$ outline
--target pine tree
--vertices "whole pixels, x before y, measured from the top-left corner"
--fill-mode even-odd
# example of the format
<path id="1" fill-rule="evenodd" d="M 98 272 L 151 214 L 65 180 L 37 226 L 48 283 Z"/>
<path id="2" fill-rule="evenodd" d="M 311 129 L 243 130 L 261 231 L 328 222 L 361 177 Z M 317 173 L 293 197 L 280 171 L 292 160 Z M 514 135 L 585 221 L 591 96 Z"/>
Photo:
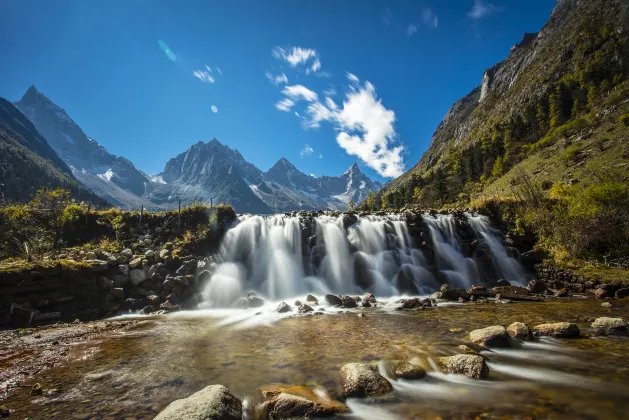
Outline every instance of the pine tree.
<path id="1" fill-rule="evenodd" d="M 350 198 L 350 200 L 348 204 L 348 210 L 350 211 L 354 211 L 355 209 L 355 204 L 353 200 L 353 199 Z"/>

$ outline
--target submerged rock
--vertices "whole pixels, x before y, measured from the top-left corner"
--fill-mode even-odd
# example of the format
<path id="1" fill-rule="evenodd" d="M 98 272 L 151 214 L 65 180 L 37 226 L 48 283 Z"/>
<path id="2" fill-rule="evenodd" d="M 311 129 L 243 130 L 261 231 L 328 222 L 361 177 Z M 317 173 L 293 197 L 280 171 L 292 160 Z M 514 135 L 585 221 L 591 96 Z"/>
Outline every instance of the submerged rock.
<path id="1" fill-rule="evenodd" d="M 557 323 L 553 323 L 537 325 L 533 329 L 534 333 L 544 336 L 550 336 L 558 338 L 567 338 L 578 337 L 580 333 L 579 328 L 575 324 L 566 322 L 561 322 Z"/>
<path id="2" fill-rule="evenodd" d="M 469 336 L 472 342 L 485 347 L 510 347 L 512 343 L 509 335 L 506 329 L 502 326 L 492 326 L 472 331 Z"/>
<path id="3" fill-rule="evenodd" d="M 533 334 L 532 330 L 527 326 L 529 325 L 519 322 L 514 322 L 507 328 L 507 332 L 513 337 L 525 341 L 533 341 Z"/>
<path id="4" fill-rule="evenodd" d="M 344 303 L 343 302 L 340 297 L 333 295 L 329 294 L 325 296 L 325 298 L 326 302 L 332 306 L 340 306 Z"/>
<path id="5" fill-rule="evenodd" d="M 405 361 L 399 360 L 388 360 L 383 362 L 384 368 L 391 377 L 403 379 L 420 379 L 425 377 L 427 373 L 424 369 L 419 366 L 410 363 Z"/>
<path id="6" fill-rule="evenodd" d="M 342 387 L 342 392 L 345 397 L 375 397 L 385 395 L 392 392 L 393 388 L 390 382 L 378 373 L 376 369 L 366 364 L 354 363 L 350 363 L 343 366 L 340 371 Z"/>
<path id="7" fill-rule="evenodd" d="M 483 357 L 479 355 L 465 354 L 458 355 L 438 358 L 438 361 L 442 368 L 446 373 L 459 374 L 463 374 L 474 379 L 486 379 L 489 373 L 489 369 Z"/>
<path id="8" fill-rule="evenodd" d="M 254 295 L 249 295 L 247 298 L 249 308 L 256 308 L 260 307 L 264 305 L 264 300 L 261 298 Z"/>
<path id="9" fill-rule="evenodd" d="M 155 420 L 242 420 L 242 404 L 240 400 L 232 394 L 228 389 L 221 385 L 211 385 L 186 398 L 173 401 L 160 413 L 155 418 Z"/>
<path id="10" fill-rule="evenodd" d="M 341 414 L 349 413 L 348 407 L 340 402 L 332 400 L 325 393 L 317 392 L 306 386 L 302 385 L 272 384 L 260 387 L 259 389 L 264 399 L 268 401 L 267 409 L 271 419 L 281 419 L 301 417 L 314 417 L 331 416 Z"/>
<path id="11" fill-rule="evenodd" d="M 627 322 L 620 318 L 600 317 L 593 322 L 591 326 L 595 330 L 597 334 L 602 335 L 628 335 L 629 331 Z"/>

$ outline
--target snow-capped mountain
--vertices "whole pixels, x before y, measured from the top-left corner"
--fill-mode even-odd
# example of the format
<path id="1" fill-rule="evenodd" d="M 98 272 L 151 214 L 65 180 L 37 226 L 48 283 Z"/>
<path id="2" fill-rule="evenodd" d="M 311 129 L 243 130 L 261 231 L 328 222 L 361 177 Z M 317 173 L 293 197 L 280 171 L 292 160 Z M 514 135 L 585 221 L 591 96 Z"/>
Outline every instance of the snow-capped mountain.
<path id="1" fill-rule="evenodd" d="M 77 124 L 70 118 L 66 112 L 37 90 L 35 86 L 31 86 L 19 102 L 15 104 L 28 118 L 57 154 L 71 169 L 75 177 L 98 195 L 115 205 L 126 208 L 136 208 L 142 204 L 148 206 L 152 205 L 143 198 L 151 181 L 129 161 L 122 157 L 118 157 L 110 153 L 95 140 L 87 136 Z"/>
<path id="2" fill-rule="evenodd" d="M 284 157 L 265 173 L 246 160 L 239 152 L 224 145 L 215 139 L 207 143 L 199 142 L 191 146 L 187 151 L 168 161 L 162 173 L 154 176 L 137 169 L 129 160 L 111 154 L 95 140 L 87 136 L 68 114 L 35 88 L 31 86 L 16 106 L 28 117 L 58 155 L 71 169 L 75 177 L 99 196 L 120 207 L 136 209 L 141 205 L 149 209 L 160 209 L 173 208 L 180 200 L 185 204 L 196 201 L 232 204 L 238 212 L 248 212 L 262 214 L 295 210 L 346 209 L 350 201 L 358 203 L 366 198 L 368 191 L 378 191 L 383 186 L 373 182 L 354 164 L 340 177 L 314 177 L 301 172 Z"/>

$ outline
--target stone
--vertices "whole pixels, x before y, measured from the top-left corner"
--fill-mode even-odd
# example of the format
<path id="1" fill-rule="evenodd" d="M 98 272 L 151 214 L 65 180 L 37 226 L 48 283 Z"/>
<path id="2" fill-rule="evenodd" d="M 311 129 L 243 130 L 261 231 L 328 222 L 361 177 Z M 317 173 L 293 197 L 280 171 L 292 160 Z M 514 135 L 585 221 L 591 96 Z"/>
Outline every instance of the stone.
<path id="1" fill-rule="evenodd" d="M 515 295 L 518 296 L 529 296 L 531 292 L 527 288 L 516 286 L 500 286 L 494 287 L 491 291 L 495 294 L 500 294 L 506 297 Z"/>
<path id="2" fill-rule="evenodd" d="M 261 298 L 254 295 L 247 297 L 248 303 L 248 307 L 251 308 L 256 308 L 260 307 L 264 305 L 264 300 Z"/>
<path id="3" fill-rule="evenodd" d="M 629 296 L 629 288 L 622 288 L 618 290 L 617 290 L 615 294 L 615 297 L 619 299 Z"/>
<path id="4" fill-rule="evenodd" d="M 621 318 L 601 317 L 595 319 L 591 326 L 595 330 L 598 335 L 621 335 L 623 336 L 628 335 L 628 323 Z"/>
<path id="5" fill-rule="evenodd" d="M 231 393 L 228 389 L 221 385 L 211 385 L 186 398 L 173 401 L 160 413 L 156 416 L 154 420 L 242 420 L 242 404 L 240 400 Z"/>
<path id="6" fill-rule="evenodd" d="M 106 261 L 94 259 L 95 260 L 86 260 L 84 261 L 85 263 L 90 265 L 91 270 L 94 272 L 100 272 L 107 271 L 109 267 L 109 265 Z"/>
<path id="7" fill-rule="evenodd" d="M 271 419 L 302 418 L 325 417 L 349 413 L 349 408 L 340 402 L 330 399 L 325 392 L 316 392 L 309 387 L 302 385 L 278 384 L 269 384 L 259 388 L 263 397 L 268 403 L 267 409 Z"/>
<path id="8" fill-rule="evenodd" d="M 100 277 L 99 279 L 99 283 L 100 287 L 106 290 L 112 289 L 114 285 L 114 281 L 106 277 Z"/>
<path id="9" fill-rule="evenodd" d="M 166 242 L 163 247 L 163 249 L 165 249 L 171 251 L 172 251 L 173 247 L 173 243 L 171 242 Z"/>
<path id="10" fill-rule="evenodd" d="M 123 256 L 129 259 L 130 259 L 133 257 L 133 253 L 131 249 L 127 248 L 125 249 L 124 249 L 119 253 Z"/>
<path id="11" fill-rule="evenodd" d="M 388 394 L 393 391 L 393 387 L 389 381 L 378 373 L 376 369 L 366 364 L 354 363 L 350 363 L 343 366 L 340 371 L 342 392 L 343 396 L 347 398 L 354 397 L 376 397 Z"/>
<path id="12" fill-rule="evenodd" d="M 609 302 L 604 302 L 600 305 L 603 307 L 610 308 L 612 307 L 612 304 Z"/>
<path id="13" fill-rule="evenodd" d="M 457 348 L 467 354 L 478 355 L 479 355 L 479 353 L 470 347 L 466 345 L 458 345 Z"/>
<path id="14" fill-rule="evenodd" d="M 541 293 L 545 292 L 547 288 L 546 284 L 542 281 L 534 279 L 530 280 L 527 287 L 531 294 L 532 293 Z"/>
<path id="15" fill-rule="evenodd" d="M 469 300 L 469 295 L 465 289 L 459 288 L 453 288 L 447 285 L 448 284 L 443 284 L 440 289 L 440 299 L 445 299 L 449 301 L 458 301 L 460 297 L 465 300 Z"/>
<path id="16" fill-rule="evenodd" d="M 122 264 L 117 267 L 122 275 L 128 276 L 130 272 L 130 268 L 128 264 Z"/>
<path id="17" fill-rule="evenodd" d="M 410 363 L 406 361 L 400 360 L 383 360 L 383 366 L 390 377 L 401 379 L 407 379 L 411 380 L 420 379 L 424 378 L 427 374 L 425 370 L 419 366 Z"/>
<path id="18" fill-rule="evenodd" d="M 476 344 L 486 347 L 510 347 L 512 343 L 509 335 L 506 329 L 502 326 L 491 326 L 485 328 L 472 331 L 469 336 L 471 341 Z"/>
<path id="19" fill-rule="evenodd" d="M 127 276 L 119 274 L 114 277 L 114 286 L 112 287 L 121 288 L 129 284 L 130 280 Z"/>
<path id="20" fill-rule="evenodd" d="M 572 323 L 564 322 L 557 323 L 551 323 L 538 325 L 533 328 L 534 333 L 544 336 L 550 336 L 558 338 L 567 338 L 578 337 L 580 333 L 579 327 Z"/>
<path id="21" fill-rule="evenodd" d="M 506 287 L 511 286 L 511 283 L 508 281 L 504 279 L 500 279 L 499 281 L 498 279 L 497 286 L 500 287 Z"/>
<path id="22" fill-rule="evenodd" d="M 142 258 L 135 258 L 129 262 L 129 266 L 131 269 L 135 269 L 141 266 L 142 264 Z"/>
<path id="23" fill-rule="evenodd" d="M 305 313 L 312 312 L 314 311 L 312 307 L 308 305 L 304 304 L 303 303 L 300 307 L 299 305 L 298 312 L 301 313 Z"/>
<path id="24" fill-rule="evenodd" d="M 412 309 L 421 308 L 423 307 L 422 302 L 419 298 L 412 298 L 408 299 L 404 299 L 400 300 L 401 305 L 401 309 Z"/>
<path id="25" fill-rule="evenodd" d="M 524 323 L 518 322 L 514 322 L 507 328 L 507 332 L 513 337 L 523 341 L 533 341 L 533 333 L 529 327 Z"/>
<path id="26" fill-rule="evenodd" d="M 599 288 L 594 291 L 594 295 L 598 298 L 603 298 L 607 297 L 608 293 L 607 289 Z"/>
<path id="27" fill-rule="evenodd" d="M 343 302 L 341 298 L 337 296 L 329 294 L 325 296 L 325 299 L 328 304 L 332 306 L 342 306 Z"/>
<path id="28" fill-rule="evenodd" d="M 161 302 L 161 298 L 158 296 L 153 294 L 148 296 L 147 295 L 147 300 L 150 304 L 151 305 L 158 308 Z"/>
<path id="29" fill-rule="evenodd" d="M 162 249 L 159 254 L 160 259 L 164 260 L 165 259 L 170 256 L 170 251 L 167 249 Z"/>
<path id="30" fill-rule="evenodd" d="M 133 286 L 137 286 L 148 279 L 147 274 L 144 270 L 140 269 L 132 269 L 130 273 L 130 279 Z"/>
<path id="31" fill-rule="evenodd" d="M 281 302 L 278 306 L 275 312 L 282 313 L 292 312 L 292 310 L 290 306 L 284 302 Z"/>
<path id="32" fill-rule="evenodd" d="M 447 357 L 442 357 L 438 359 L 439 364 L 446 373 L 457 374 L 463 374 L 473 379 L 484 379 L 488 377 L 489 373 L 489 369 L 483 357 L 479 355 L 465 354 L 461 354 L 453 356 Z"/>
<path id="33" fill-rule="evenodd" d="M 309 293 L 306 297 L 306 302 L 309 302 L 316 306 L 317 304 L 318 306 L 318 301 L 316 297 L 310 294 Z"/>
<path id="34" fill-rule="evenodd" d="M 555 291 L 554 296 L 557 297 L 567 297 L 568 295 L 568 290 L 565 288 L 561 288 L 563 289 L 557 290 Z"/>
<path id="35" fill-rule="evenodd" d="M 114 301 L 120 301 L 124 300 L 125 296 L 124 289 L 120 288 L 112 288 L 110 294 Z"/>
<path id="36" fill-rule="evenodd" d="M 357 307 L 357 305 L 356 301 L 353 297 L 349 296 L 343 296 L 341 297 L 342 305 L 343 307 L 348 308 L 353 308 Z"/>
<path id="37" fill-rule="evenodd" d="M 28 327 L 31 323 L 34 315 L 34 313 L 31 308 L 27 304 L 19 305 L 15 303 L 12 303 L 9 312 L 11 316 L 11 322 L 13 327 L 18 328 Z"/>

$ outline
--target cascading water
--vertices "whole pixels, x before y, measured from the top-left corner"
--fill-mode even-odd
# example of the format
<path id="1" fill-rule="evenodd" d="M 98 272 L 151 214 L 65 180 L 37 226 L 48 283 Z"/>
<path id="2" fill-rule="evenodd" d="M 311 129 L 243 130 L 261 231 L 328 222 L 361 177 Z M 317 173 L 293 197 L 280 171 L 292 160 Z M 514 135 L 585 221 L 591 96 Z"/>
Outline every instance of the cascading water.
<path id="1" fill-rule="evenodd" d="M 211 277 L 204 290 L 205 302 L 213 307 L 226 307 L 250 291 L 255 291 L 274 301 L 310 293 L 323 294 L 355 294 L 369 292 L 379 296 L 414 295 L 428 294 L 438 289 L 441 284 L 467 288 L 474 284 L 492 285 L 502 278 L 517 284 L 523 284 L 525 275 L 518 261 L 509 256 L 498 231 L 492 228 L 487 217 L 475 215 L 414 215 L 401 214 L 357 216 L 352 214 L 331 215 L 325 214 L 300 213 L 295 215 L 241 216 L 237 224 L 227 232 L 211 267 Z"/>

